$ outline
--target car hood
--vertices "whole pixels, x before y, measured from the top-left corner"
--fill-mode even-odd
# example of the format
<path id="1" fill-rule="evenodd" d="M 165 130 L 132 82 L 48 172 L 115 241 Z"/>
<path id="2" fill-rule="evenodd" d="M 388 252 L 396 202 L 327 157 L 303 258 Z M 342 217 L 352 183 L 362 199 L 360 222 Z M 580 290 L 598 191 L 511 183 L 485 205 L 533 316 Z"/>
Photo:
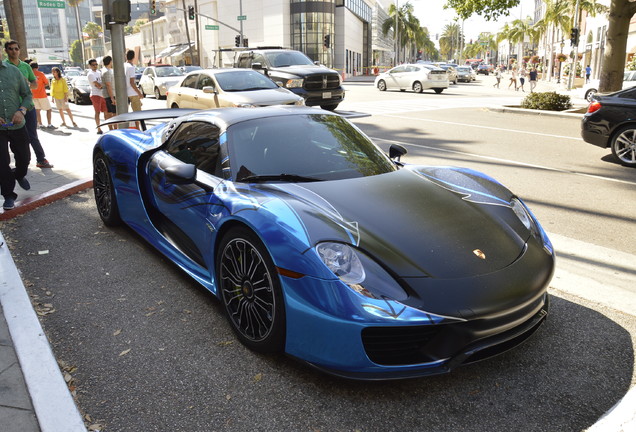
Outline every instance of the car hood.
<path id="1" fill-rule="evenodd" d="M 283 104 L 291 104 L 302 98 L 283 88 L 274 88 L 270 89 L 248 91 L 232 92 L 224 92 L 221 97 L 231 104 L 248 104 L 264 106 Z"/>
<path id="2" fill-rule="evenodd" d="M 400 277 L 428 277 L 449 279 L 488 274 L 509 266 L 522 254 L 529 232 L 514 214 L 508 204 L 512 196 L 510 192 L 494 180 L 473 171 L 446 168 L 442 169 L 421 167 L 404 169 L 386 174 L 345 180 L 308 183 L 285 183 L 273 185 L 304 223 L 311 246 L 323 241 L 345 242 L 358 247 Z"/>
<path id="3" fill-rule="evenodd" d="M 155 77 L 154 79 L 156 84 L 159 85 L 174 85 L 180 82 L 181 79 L 183 79 L 183 76 L 177 76 L 173 77 Z"/>
<path id="4" fill-rule="evenodd" d="M 287 73 L 293 75 L 302 76 L 320 74 L 324 74 L 337 75 L 337 72 L 323 66 L 315 65 L 291 65 L 293 66 L 279 67 L 271 68 L 271 72 L 275 74 L 278 72 Z"/>

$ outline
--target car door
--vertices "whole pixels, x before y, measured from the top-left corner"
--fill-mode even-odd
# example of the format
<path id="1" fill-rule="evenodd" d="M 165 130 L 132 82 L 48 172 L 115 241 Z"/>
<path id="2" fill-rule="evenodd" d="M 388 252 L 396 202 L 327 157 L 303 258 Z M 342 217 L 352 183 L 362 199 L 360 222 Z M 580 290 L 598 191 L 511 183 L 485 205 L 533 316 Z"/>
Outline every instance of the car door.
<path id="1" fill-rule="evenodd" d="M 387 88 L 392 89 L 400 88 L 400 81 L 405 70 L 405 66 L 399 66 L 390 70 L 387 74 L 386 82 Z"/>
<path id="2" fill-rule="evenodd" d="M 222 202 L 215 194 L 215 189 L 222 181 L 221 161 L 223 157 L 220 142 L 220 129 L 212 123 L 199 121 L 182 123 L 169 139 L 162 150 L 155 152 L 148 163 L 148 170 L 151 186 L 150 204 L 156 211 L 148 211 L 154 225 L 164 236 L 169 241 L 195 263 L 212 271 L 214 266 L 211 261 L 213 240 L 212 236 L 215 231 L 216 216 L 223 210 Z M 187 168 L 188 164 L 196 166 L 196 181 L 177 185 L 169 180 L 167 171 L 177 170 Z"/>
<path id="3" fill-rule="evenodd" d="M 202 73 L 197 83 L 196 88 L 196 108 L 201 109 L 205 109 L 216 108 L 220 106 L 225 106 L 219 101 L 219 97 L 218 93 L 205 93 L 203 88 L 210 87 L 214 89 L 218 89 L 216 81 L 208 74 Z"/>
<path id="4" fill-rule="evenodd" d="M 174 95 L 174 99 L 170 98 L 181 108 L 193 108 L 197 109 L 199 108 L 196 104 L 195 98 L 197 94 L 196 85 L 199 75 L 195 73 L 187 76 L 182 82 L 180 86 L 176 86 L 170 89 L 170 93 Z"/>
<path id="5" fill-rule="evenodd" d="M 144 94 L 153 94 L 154 90 L 154 80 L 155 72 L 153 67 L 149 67 L 145 69 L 141 79 L 140 80 L 140 85 Z"/>

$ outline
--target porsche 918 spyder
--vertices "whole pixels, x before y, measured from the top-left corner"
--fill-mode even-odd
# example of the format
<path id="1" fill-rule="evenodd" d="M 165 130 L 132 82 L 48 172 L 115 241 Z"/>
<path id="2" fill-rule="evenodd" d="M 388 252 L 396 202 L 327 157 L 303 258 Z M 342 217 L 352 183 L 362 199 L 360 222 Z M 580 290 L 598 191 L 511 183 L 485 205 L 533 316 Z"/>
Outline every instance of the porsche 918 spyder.
<path id="1" fill-rule="evenodd" d="M 250 109 L 228 108 L 205 111 L 162 110 L 125 113 L 102 124 L 139 121 L 143 129 L 116 129 L 102 135 L 94 147 L 94 189 L 98 213 L 106 225 L 126 224 L 218 298 L 239 341 L 256 352 L 284 352 L 326 372 L 354 379 L 395 379 L 447 372 L 455 367 L 487 358 L 520 344 L 540 327 L 548 313 L 547 287 L 554 271 L 554 251 L 545 232 L 523 201 L 491 177 L 472 170 L 453 167 L 413 166 L 399 160 L 407 150 L 394 144 L 387 155 L 354 125 L 339 115 L 315 108 L 282 106 Z M 170 119 L 146 130 L 146 120 Z"/>

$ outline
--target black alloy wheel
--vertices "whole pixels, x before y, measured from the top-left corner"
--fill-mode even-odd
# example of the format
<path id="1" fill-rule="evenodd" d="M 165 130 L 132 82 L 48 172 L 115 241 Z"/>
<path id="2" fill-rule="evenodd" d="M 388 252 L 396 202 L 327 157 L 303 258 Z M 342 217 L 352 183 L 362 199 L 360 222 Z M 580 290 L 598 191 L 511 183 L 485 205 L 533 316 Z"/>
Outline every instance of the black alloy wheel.
<path id="1" fill-rule="evenodd" d="M 441 94 L 443 92 L 443 88 L 436 88 L 432 89 L 434 90 L 436 94 Z"/>
<path id="2" fill-rule="evenodd" d="M 116 226 L 122 223 L 115 194 L 112 180 L 107 159 L 103 152 L 99 152 L 94 156 L 93 165 L 93 185 L 96 204 L 99 215 L 103 222 L 107 226 Z"/>
<path id="3" fill-rule="evenodd" d="M 284 349 L 285 337 L 285 311 L 280 281 L 273 262 L 261 240 L 249 229 L 242 227 L 230 230 L 223 238 L 218 249 L 216 271 L 218 287 L 227 318 L 240 341 L 249 348 L 258 352 L 279 352 Z"/>
<path id="4" fill-rule="evenodd" d="M 377 85 L 378 89 L 381 91 L 385 91 L 387 88 L 386 84 L 384 80 L 380 80 Z"/>
<path id="5" fill-rule="evenodd" d="M 628 125 L 618 130 L 613 136 L 611 142 L 611 146 L 612 152 L 622 165 L 630 167 L 636 167 L 636 125 Z"/>

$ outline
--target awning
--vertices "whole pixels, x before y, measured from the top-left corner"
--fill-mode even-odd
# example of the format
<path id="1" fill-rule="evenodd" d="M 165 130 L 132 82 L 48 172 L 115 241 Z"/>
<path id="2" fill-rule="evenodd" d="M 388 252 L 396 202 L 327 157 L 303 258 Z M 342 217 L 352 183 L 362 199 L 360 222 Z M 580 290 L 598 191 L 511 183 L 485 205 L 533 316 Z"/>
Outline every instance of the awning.
<path id="1" fill-rule="evenodd" d="M 169 57 L 182 55 L 185 51 L 189 50 L 190 46 L 194 46 L 194 43 L 189 43 L 191 44 L 182 44 L 178 46 L 179 47 L 168 56 L 171 56 Z"/>
<path id="2" fill-rule="evenodd" d="M 172 53 L 180 48 L 182 44 L 178 44 L 176 45 L 172 45 L 167 48 L 166 48 L 160 52 L 157 56 L 158 57 L 168 57 L 172 55 Z"/>

